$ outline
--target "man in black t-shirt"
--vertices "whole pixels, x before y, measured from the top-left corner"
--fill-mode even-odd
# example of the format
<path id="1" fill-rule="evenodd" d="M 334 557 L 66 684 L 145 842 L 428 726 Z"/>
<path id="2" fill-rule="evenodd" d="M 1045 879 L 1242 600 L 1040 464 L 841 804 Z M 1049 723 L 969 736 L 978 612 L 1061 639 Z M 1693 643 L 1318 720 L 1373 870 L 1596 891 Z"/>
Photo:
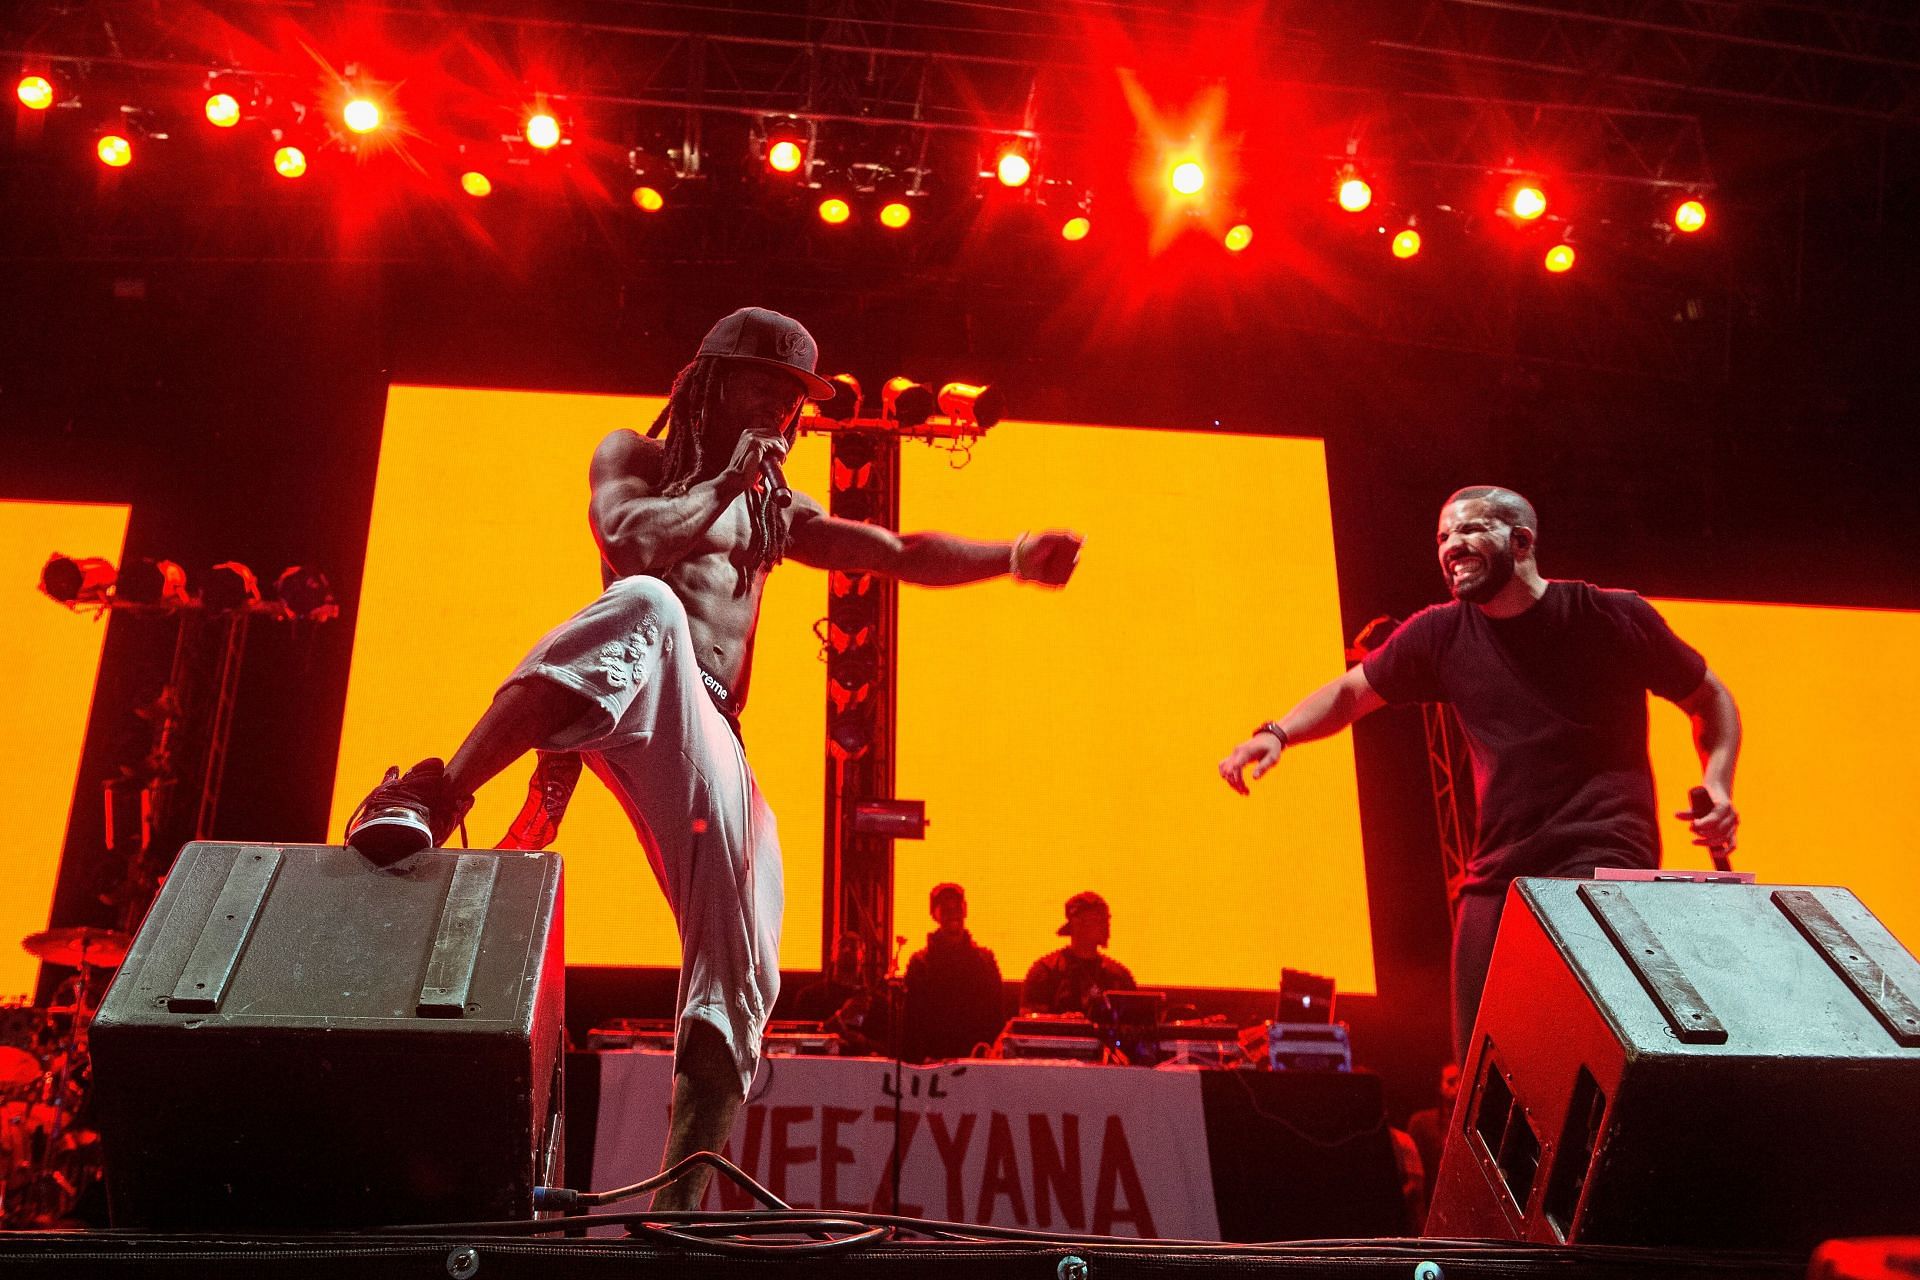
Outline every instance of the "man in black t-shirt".
<path id="1" fill-rule="evenodd" d="M 964 888 L 956 883 L 943 883 L 931 890 L 928 909 L 939 928 L 929 934 L 926 947 L 911 957 L 905 972 L 905 1010 L 903 1018 L 903 1057 L 918 1062 L 969 1057 L 979 1045 L 993 1043 L 1003 1024 L 1001 974 L 992 951 L 975 943 L 965 924 L 968 912 Z"/>
<path id="2" fill-rule="evenodd" d="M 1508 883 L 1521 875 L 1588 877 L 1596 867 L 1653 868 L 1659 863 L 1660 842 L 1647 746 L 1647 691 L 1676 702 L 1690 717 L 1712 808 L 1692 822 L 1694 842 L 1722 855 L 1733 850 L 1739 815 L 1730 800 L 1741 729 L 1734 699 L 1697 652 L 1676 636 L 1652 606 L 1635 593 L 1541 578 L 1535 559 L 1538 525 L 1532 505 L 1511 490 L 1481 485 L 1454 492 L 1442 510 L 1437 533 L 1439 564 L 1454 601 L 1421 610 L 1360 663 L 1239 744 L 1218 767 L 1229 785 L 1246 795 L 1245 769 L 1263 777 L 1290 744 L 1331 735 L 1382 705 L 1440 701 L 1453 705 L 1470 744 L 1478 809 L 1476 842 L 1456 911 L 1452 979 L 1455 1053 L 1464 1061 Z"/>
<path id="3" fill-rule="evenodd" d="M 1136 982 L 1126 967 L 1100 950 L 1110 941 L 1110 910 L 1102 895 L 1089 891 L 1073 895 L 1065 904 L 1065 921 L 1056 932 L 1070 939 L 1067 946 L 1042 957 L 1031 966 L 1023 982 L 1021 1007 L 1024 1012 L 1085 1014 L 1093 998 L 1107 991 L 1136 989 Z"/>

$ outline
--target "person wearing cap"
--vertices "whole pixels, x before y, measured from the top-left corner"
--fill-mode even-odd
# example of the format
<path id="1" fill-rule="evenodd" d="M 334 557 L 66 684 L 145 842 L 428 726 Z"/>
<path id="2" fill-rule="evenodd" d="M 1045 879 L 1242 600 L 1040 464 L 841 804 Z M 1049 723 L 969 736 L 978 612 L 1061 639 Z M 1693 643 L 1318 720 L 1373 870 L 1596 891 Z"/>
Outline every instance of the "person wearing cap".
<path id="1" fill-rule="evenodd" d="M 910 958 L 905 975 L 905 1002 L 902 1020 L 902 1057 L 920 1062 L 969 1057 L 979 1045 L 992 1043 L 1003 1025 L 1001 973 L 992 951 L 976 944 L 966 926 L 967 904 L 964 889 L 956 883 L 943 883 L 931 890 L 928 909 L 939 927 L 928 935 L 927 945 Z"/>
<path id="2" fill-rule="evenodd" d="M 768 572 L 785 557 L 824 569 L 880 573 L 912 584 L 955 585 L 1005 576 L 1054 587 L 1067 583 L 1082 542 L 1068 531 L 1024 535 L 1016 541 L 981 542 L 939 533 L 904 534 L 828 516 L 814 500 L 788 490 L 781 471 L 806 398 L 827 399 L 834 388 L 816 373 L 816 343 L 800 323 L 772 311 L 747 307 L 717 322 L 679 375 L 648 436 L 620 429 L 601 442 L 591 462 L 589 519 L 607 585 L 601 595 L 546 635 L 509 676 L 454 756 L 388 772 L 348 822 L 347 843 L 383 863 L 444 842 L 471 806 L 473 791 L 528 751 L 577 752 L 626 809 L 674 914 L 682 946 L 675 1075 L 665 1163 L 722 1146 L 759 1061 L 763 1032 L 777 993 L 783 878 L 775 824 L 746 760 L 736 721 L 746 698 L 762 588 Z M 662 1210 L 694 1209 L 709 1177 L 703 1165 L 663 1187 L 653 1203 Z"/>
<path id="3" fill-rule="evenodd" d="M 1055 933 L 1069 939 L 1068 945 L 1033 962 L 1023 982 L 1021 1007 L 1024 1012 L 1084 1014 L 1094 998 L 1107 991 L 1136 989 L 1136 982 L 1126 967 L 1100 950 L 1110 941 L 1111 912 L 1100 894 L 1089 891 L 1075 894 L 1065 902 L 1065 921 Z"/>
<path id="4" fill-rule="evenodd" d="M 875 999 L 876 993 L 868 979 L 865 941 L 857 932 L 842 931 L 836 943 L 833 965 L 815 982 L 796 992 L 789 1017 L 820 1024 L 839 1038 L 842 1054 L 861 1056 L 887 1056 L 886 1001 Z"/>

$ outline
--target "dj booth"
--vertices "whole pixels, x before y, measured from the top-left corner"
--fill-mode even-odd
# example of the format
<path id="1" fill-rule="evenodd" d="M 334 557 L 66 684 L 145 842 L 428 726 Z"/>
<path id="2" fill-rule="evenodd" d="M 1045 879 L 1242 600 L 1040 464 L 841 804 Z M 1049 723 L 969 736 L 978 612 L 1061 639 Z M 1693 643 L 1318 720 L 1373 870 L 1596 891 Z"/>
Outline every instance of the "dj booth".
<path id="1" fill-rule="evenodd" d="M 1053 1060 L 964 1060 L 918 1067 L 880 1058 L 769 1054 L 754 1082 L 724 1155 L 794 1207 L 871 1210 L 960 1222 L 1082 1233 L 1235 1241 L 1381 1236 L 1410 1232 L 1379 1079 L 1367 1073 L 1113 1066 Z M 632 1184 L 658 1171 L 673 1079 L 669 1052 L 621 1049 L 569 1054 L 566 1075 L 569 1185 L 602 1188 Z M 713 1208 L 747 1208 L 745 1195 L 716 1177 L 707 1195 Z"/>

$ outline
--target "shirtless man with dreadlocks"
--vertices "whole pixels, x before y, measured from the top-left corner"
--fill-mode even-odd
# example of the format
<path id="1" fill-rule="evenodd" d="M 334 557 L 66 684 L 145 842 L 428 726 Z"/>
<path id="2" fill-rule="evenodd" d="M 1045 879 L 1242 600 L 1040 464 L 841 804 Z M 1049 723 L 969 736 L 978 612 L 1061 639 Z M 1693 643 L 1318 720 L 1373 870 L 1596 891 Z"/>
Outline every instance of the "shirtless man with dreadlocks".
<path id="1" fill-rule="evenodd" d="M 833 387 L 815 373 L 816 345 L 804 328 L 786 316 L 750 307 L 720 320 L 679 375 L 650 439 L 622 430 L 604 440 L 592 460 L 590 518 L 608 584 L 603 594 L 541 640 L 510 676 L 450 762 L 426 759 L 404 774 L 392 769 L 348 823 L 347 843 L 381 863 L 443 844 L 470 807 L 475 790 L 529 750 L 578 753 L 618 798 L 633 823 L 676 918 L 682 945 L 675 1080 L 664 1167 L 723 1144 L 758 1063 L 762 1034 L 776 995 L 784 882 L 774 821 L 747 765 L 737 731 L 766 573 L 785 556 L 818 568 L 877 573 L 924 585 L 958 585 L 1002 576 L 1057 587 L 1072 576 L 1082 539 L 1066 531 L 1027 535 L 1014 542 L 977 542 L 939 533 L 900 534 L 827 516 L 814 500 L 787 491 L 780 468 L 795 435 L 803 398 L 830 398 Z M 660 1189 L 655 1209 L 694 1209 L 709 1177 L 702 1166 Z"/>

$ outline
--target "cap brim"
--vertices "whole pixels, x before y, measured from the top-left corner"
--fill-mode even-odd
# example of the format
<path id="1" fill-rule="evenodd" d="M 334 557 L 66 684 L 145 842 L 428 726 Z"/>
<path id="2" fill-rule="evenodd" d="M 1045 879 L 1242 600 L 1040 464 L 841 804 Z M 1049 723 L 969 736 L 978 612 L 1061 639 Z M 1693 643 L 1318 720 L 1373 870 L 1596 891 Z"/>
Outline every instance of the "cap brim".
<path id="1" fill-rule="evenodd" d="M 1071 923 L 1070 921 L 1061 925 L 1056 931 L 1056 936 L 1070 936 L 1071 930 Z"/>
<path id="2" fill-rule="evenodd" d="M 757 363 L 791 375 L 800 380 L 804 387 L 808 398 L 818 401 L 831 400 L 837 392 L 834 384 L 815 374 L 798 368 L 785 362 L 764 357 L 740 355 L 725 355 L 719 359 Z"/>

